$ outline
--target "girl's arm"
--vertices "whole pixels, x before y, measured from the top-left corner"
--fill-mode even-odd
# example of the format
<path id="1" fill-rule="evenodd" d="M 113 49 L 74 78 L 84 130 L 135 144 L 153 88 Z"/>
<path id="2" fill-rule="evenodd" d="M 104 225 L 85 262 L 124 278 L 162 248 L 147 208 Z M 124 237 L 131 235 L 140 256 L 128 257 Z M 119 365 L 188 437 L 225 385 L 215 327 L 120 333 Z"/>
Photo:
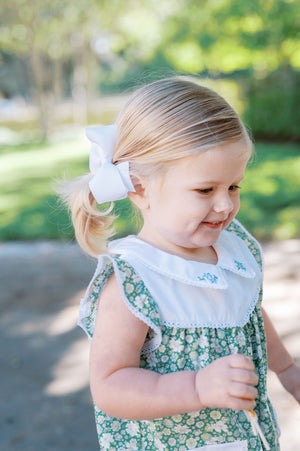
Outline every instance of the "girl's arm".
<path id="1" fill-rule="evenodd" d="M 269 368 L 276 373 L 283 386 L 293 395 L 298 402 L 300 402 L 300 369 L 295 364 L 293 359 L 283 344 L 270 319 L 264 309 L 262 310 L 267 341 L 268 363 Z"/>
<path id="2" fill-rule="evenodd" d="M 114 274 L 109 280 L 102 293 L 90 352 L 90 382 L 93 399 L 96 405 L 110 416 L 129 419 L 151 419 L 199 410 L 205 407 L 224 407 L 247 410 L 254 408 L 257 391 L 254 387 L 258 380 L 254 370 L 253 364 L 247 357 L 239 355 L 232 355 L 217 360 L 197 373 L 192 371 L 182 371 L 161 375 L 155 372 L 139 368 L 140 360 L 140 353 L 149 327 L 132 314 L 123 303 Z"/>

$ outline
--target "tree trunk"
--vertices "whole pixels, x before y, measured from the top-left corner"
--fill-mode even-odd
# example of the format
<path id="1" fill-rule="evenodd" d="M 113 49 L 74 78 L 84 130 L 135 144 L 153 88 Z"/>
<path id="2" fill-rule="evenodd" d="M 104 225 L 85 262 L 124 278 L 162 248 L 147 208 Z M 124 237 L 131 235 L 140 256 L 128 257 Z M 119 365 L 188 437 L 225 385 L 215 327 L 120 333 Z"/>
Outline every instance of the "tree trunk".
<path id="1" fill-rule="evenodd" d="M 47 140 L 53 130 L 54 124 L 54 98 L 52 82 L 53 77 L 51 77 L 52 73 L 46 70 L 44 66 L 44 62 L 41 55 L 33 50 L 31 56 L 32 62 L 32 66 L 33 74 L 35 82 L 35 97 L 36 101 L 39 111 L 39 123 L 42 134 L 43 140 Z"/>
<path id="2" fill-rule="evenodd" d="M 86 50 L 84 45 L 82 45 L 77 47 L 74 57 L 73 85 L 72 87 L 73 109 L 73 118 L 76 125 L 85 126 L 87 123 L 87 95 L 88 73 L 86 57 Z"/>

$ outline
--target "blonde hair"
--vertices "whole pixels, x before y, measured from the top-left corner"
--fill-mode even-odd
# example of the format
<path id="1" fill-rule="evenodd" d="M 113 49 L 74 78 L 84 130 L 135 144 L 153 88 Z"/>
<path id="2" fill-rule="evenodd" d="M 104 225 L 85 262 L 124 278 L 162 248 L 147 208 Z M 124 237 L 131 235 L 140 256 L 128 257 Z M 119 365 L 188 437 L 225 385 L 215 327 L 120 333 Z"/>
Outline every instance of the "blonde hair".
<path id="1" fill-rule="evenodd" d="M 117 117 L 117 133 L 116 142 L 113 158 L 113 163 L 119 163 L 123 161 L 130 161 L 130 175 L 146 177 L 165 170 L 172 161 L 204 151 L 214 146 L 249 138 L 245 128 L 234 109 L 217 93 L 207 88 L 186 80 L 173 78 L 156 81 L 137 90 L 129 99 Z M 85 175 L 63 185 L 60 191 L 62 197 L 69 207 L 71 212 L 76 238 L 83 250 L 94 257 L 107 251 L 107 240 L 112 234 L 111 226 L 114 218 L 107 214 L 111 211 L 99 211 L 88 185 L 91 175 Z"/>

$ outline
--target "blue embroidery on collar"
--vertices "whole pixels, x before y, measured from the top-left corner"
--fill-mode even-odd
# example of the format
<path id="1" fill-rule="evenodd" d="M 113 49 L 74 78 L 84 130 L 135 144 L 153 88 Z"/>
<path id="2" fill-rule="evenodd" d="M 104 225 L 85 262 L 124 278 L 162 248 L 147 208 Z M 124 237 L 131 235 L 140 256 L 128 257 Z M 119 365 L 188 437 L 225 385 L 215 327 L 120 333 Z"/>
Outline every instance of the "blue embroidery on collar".
<path id="1" fill-rule="evenodd" d="M 234 260 L 234 262 L 236 266 L 237 270 L 241 270 L 245 271 L 248 269 L 243 265 L 244 264 L 236 260 Z"/>
<path id="2" fill-rule="evenodd" d="M 215 275 L 210 273 L 205 273 L 201 275 L 203 276 L 202 277 L 198 276 L 198 280 L 202 281 L 206 281 L 204 280 L 211 282 L 213 284 L 217 283 L 218 278 L 219 277 Z"/>

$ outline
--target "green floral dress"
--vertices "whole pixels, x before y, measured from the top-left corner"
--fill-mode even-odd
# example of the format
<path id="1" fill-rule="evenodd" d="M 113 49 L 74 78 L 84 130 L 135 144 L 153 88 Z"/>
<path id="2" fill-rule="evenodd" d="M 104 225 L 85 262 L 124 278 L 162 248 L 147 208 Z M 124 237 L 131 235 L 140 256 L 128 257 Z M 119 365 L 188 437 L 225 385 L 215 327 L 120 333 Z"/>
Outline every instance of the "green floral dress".
<path id="1" fill-rule="evenodd" d="M 235 219 L 221 235 L 215 247 L 218 257 L 218 265 L 211 265 L 186 261 L 153 248 L 134 237 L 118 240 L 111 246 L 111 254 L 100 257 L 95 275 L 81 304 L 79 324 L 92 339 L 100 294 L 110 276 L 115 272 L 124 302 L 130 311 L 150 327 L 140 358 L 140 367 L 162 374 L 185 370 L 197 371 L 219 358 L 234 353 L 239 353 L 249 356 L 254 362 L 259 379 L 258 388 L 259 394 L 255 410 L 261 429 L 272 451 L 279 451 L 278 434 L 275 416 L 267 394 L 266 385 L 267 361 L 265 335 L 261 310 L 262 288 L 262 256 L 260 247 L 251 235 Z M 133 451 L 174 450 L 178 451 L 193 450 L 222 451 L 265 450 L 261 440 L 254 432 L 245 412 L 228 409 L 204 409 L 200 411 L 152 420 L 136 421 L 113 418 L 100 411 L 95 404 L 96 426 L 101 450 Z M 187 300 L 182 310 L 183 296 Z M 169 300 L 172 293 L 175 300 Z M 208 304 L 207 299 L 212 299 Z"/>

